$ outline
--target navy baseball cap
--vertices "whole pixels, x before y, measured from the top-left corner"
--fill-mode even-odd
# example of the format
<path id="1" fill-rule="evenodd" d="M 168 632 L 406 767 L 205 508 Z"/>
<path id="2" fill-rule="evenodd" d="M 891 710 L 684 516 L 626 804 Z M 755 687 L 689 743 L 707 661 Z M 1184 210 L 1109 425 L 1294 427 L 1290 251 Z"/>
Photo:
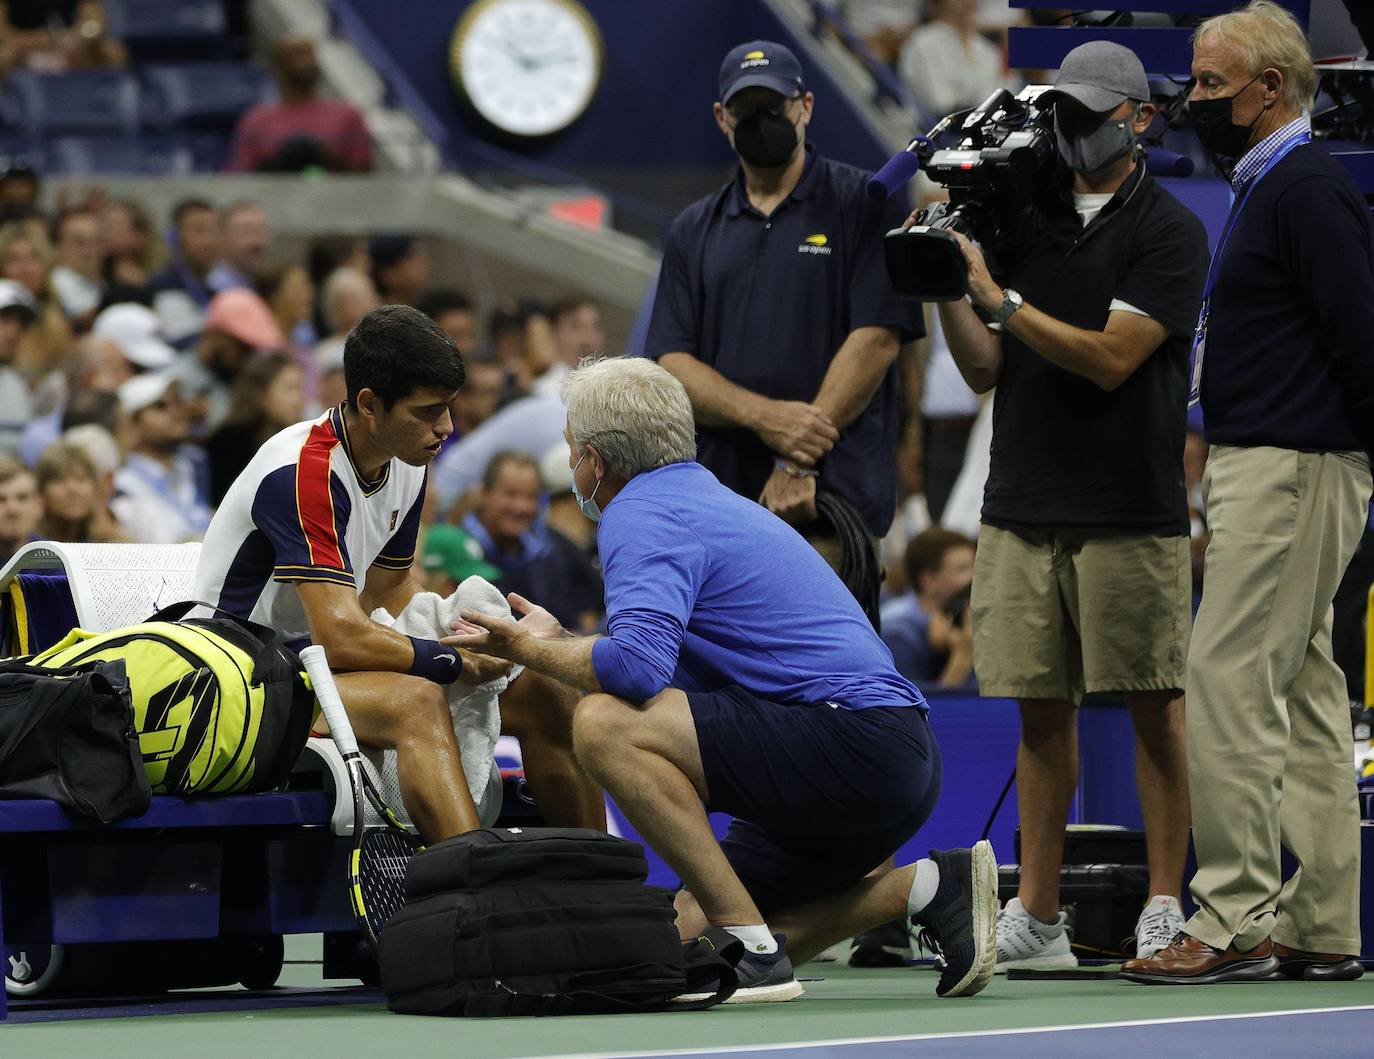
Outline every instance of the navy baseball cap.
<path id="1" fill-rule="evenodd" d="M 804 90 L 801 66 L 793 53 L 782 45 L 768 41 L 753 41 L 736 47 L 724 57 L 719 74 L 719 101 L 726 106 L 737 92 L 750 87 L 763 87 L 790 98 Z"/>

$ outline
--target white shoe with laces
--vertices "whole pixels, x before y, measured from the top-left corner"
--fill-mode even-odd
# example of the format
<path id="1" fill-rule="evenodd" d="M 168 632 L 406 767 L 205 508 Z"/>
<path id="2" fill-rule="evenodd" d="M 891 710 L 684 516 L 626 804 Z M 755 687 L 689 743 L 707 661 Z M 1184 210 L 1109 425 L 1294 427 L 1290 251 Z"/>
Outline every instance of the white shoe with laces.
<path id="1" fill-rule="evenodd" d="M 996 922 L 997 958 L 995 973 L 1004 973 L 1010 969 L 1021 969 L 1046 971 L 1075 969 L 1078 965 L 1078 958 L 1072 953 L 1066 925 L 1067 916 L 1062 910 L 1052 923 L 1041 922 L 1026 911 L 1019 898 L 1013 898 L 1001 909 Z"/>
<path id="2" fill-rule="evenodd" d="M 1154 896 L 1148 902 L 1139 916 L 1135 933 L 1137 959 L 1146 959 L 1169 946 L 1184 927 L 1185 921 L 1179 899 L 1168 896 Z"/>

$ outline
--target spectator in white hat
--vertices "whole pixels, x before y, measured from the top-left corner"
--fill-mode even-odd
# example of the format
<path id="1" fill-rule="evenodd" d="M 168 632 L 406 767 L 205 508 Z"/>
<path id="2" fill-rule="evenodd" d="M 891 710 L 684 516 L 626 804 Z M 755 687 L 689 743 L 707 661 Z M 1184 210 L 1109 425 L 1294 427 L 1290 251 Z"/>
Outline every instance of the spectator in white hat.
<path id="1" fill-rule="evenodd" d="M 119 303 L 105 309 L 93 320 L 92 335 L 111 341 L 118 346 L 125 359 L 138 371 L 155 371 L 170 367 L 177 358 L 177 352 L 163 339 L 160 320 L 156 313 L 148 307 L 135 303 Z"/>
<path id="2" fill-rule="evenodd" d="M 13 280 L 0 280 L 0 455 L 15 455 L 22 432 L 33 411 L 30 393 L 23 379 L 13 366 L 14 359 L 25 333 L 36 318 L 36 303 L 27 289 Z"/>
<path id="3" fill-rule="evenodd" d="M 200 539 L 212 515 L 208 500 L 208 478 L 206 461 L 199 449 L 187 444 L 190 437 L 190 409 L 181 394 L 179 382 L 168 371 L 139 375 L 122 385 L 117 393 L 122 410 L 129 416 L 132 431 L 131 450 L 123 466 L 116 474 L 112 510 L 129 539 L 145 543 L 168 544 Z"/>

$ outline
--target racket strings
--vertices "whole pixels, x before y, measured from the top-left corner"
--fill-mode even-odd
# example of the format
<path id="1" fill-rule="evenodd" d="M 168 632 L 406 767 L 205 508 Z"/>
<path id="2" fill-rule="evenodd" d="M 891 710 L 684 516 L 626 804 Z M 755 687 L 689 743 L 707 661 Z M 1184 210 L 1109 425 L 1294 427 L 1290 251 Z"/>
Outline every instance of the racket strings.
<path id="1" fill-rule="evenodd" d="M 405 904 L 405 881 L 409 863 L 419 846 L 418 841 L 407 833 L 388 829 L 368 832 L 363 838 L 358 861 L 358 881 L 365 915 L 374 932 L 379 934 L 392 917 Z"/>

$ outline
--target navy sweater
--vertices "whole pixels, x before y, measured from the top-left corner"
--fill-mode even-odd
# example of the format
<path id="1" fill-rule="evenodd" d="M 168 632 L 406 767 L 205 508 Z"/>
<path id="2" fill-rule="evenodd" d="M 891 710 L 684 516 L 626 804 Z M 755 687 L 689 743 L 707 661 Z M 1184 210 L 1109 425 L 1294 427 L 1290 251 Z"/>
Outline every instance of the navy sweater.
<path id="1" fill-rule="evenodd" d="M 1374 450 L 1374 228 L 1360 192 L 1344 166 L 1309 145 L 1292 150 L 1254 188 L 1224 250 L 1211 303 L 1201 391 L 1207 441 L 1242 446 L 1270 446 L 1309 451 Z"/>

